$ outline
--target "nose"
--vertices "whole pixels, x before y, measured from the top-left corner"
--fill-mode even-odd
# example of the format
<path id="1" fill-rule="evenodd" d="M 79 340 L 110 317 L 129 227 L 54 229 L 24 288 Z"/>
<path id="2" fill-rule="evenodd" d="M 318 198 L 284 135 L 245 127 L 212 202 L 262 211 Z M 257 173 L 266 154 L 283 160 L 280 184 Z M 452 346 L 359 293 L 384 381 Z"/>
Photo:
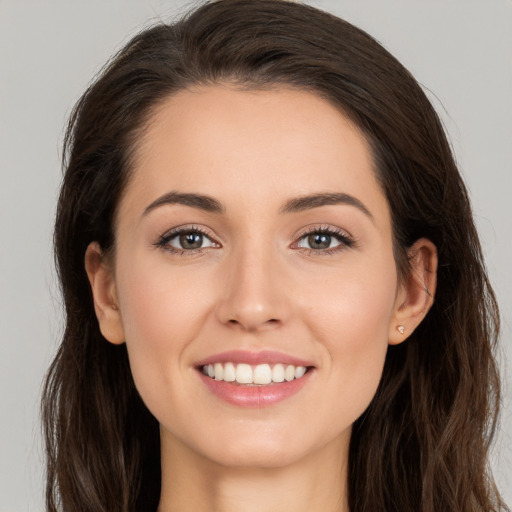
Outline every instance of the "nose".
<path id="1" fill-rule="evenodd" d="M 283 269 L 279 265 L 279 258 L 270 252 L 245 250 L 243 254 L 233 254 L 226 263 L 225 277 L 220 298 L 217 304 L 216 313 L 218 320 L 229 327 L 246 331 L 255 331 L 276 329 L 288 319 L 290 308 Z"/>

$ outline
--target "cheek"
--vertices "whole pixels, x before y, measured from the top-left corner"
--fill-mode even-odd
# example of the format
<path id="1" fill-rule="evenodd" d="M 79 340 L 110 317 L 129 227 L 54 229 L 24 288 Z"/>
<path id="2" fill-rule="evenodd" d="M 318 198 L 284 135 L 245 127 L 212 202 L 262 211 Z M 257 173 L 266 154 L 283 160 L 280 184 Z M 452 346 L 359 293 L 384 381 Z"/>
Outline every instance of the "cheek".
<path id="1" fill-rule="evenodd" d="M 156 254 L 149 255 L 143 254 L 139 257 L 133 254 L 128 261 L 120 260 L 117 265 L 116 280 L 120 303 L 123 314 L 123 324 L 128 343 L 136 344 L 141 343 L 153 345 L 153 348 L 159 348 L 160 344 L 168 347 L 171 340 L 181 340 L 183 344 L 193 335 L 194 329 L 200 322 L 201 312 L 210 300 L 205 293 L 209 290 L 205 285 L 205 271 L 199 268 L 194 272 L 185 272 L 175 265 L 170 264 Z"/>
<path id="2" fill-rule="evenodd" d="M 196 338 L 204 317 L 207 313 L 210 300 L 206 295 L 200 276 L 192 280 L 183 278 L 183 274 L 164 265 L 160 265 L 146 255 L 145 259 L 132 257 L 126 266 L 120 260 L 117 271 L 117 285 L 130 364 L 136 387 L 150 408 L 153 401 L 158 399 L 154 390 L 166 390 L 173 389 L 172 383 L 186 375 L 187 369 L 183 363 L 189 345 Z M 170 397 L 161 396 L 162 400 L 166 400 Z"/>
<path id="3" fill-rule="evenodd" d="M 345 275 L 334 276 L 329 281 L 329 293 L 315 294 L 310 303 L 316 306 L 309 308 L 308 321 L 310 328 L 315 334 L 316 343 L 324 353 L 329 369 L 328 376 L 329 382 L 339 395 L 339 403 L 345 414 L 349 409 L 351 421 L 355 421 L 364 411 L 373 397 L 380 381 L 387 351 L 389 327 L 393 317 L 397 285 L 396 272 L 389 270 L 395 268 L 391 259 L 391 265 L 379 264 L 369 271 L 367 266 L 359 272 L 354 269 Z"/>

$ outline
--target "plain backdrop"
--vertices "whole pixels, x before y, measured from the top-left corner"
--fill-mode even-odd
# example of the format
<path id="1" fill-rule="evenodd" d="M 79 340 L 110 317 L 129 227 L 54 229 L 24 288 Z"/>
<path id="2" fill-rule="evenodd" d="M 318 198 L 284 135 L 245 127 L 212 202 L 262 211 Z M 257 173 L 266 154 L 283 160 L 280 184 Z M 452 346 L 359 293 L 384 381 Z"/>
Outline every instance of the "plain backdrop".
<path id="1" fill-rule="evenodd" d="M 61 179 L 60 154 L 64 124 L 73 104 L 112 53 L 140 29 L 160 19 L 168 20 L 183 12 L 195 2 L 144 0 L 91 0 L 84 2 L 61 0 L 0 0 L 0 512 L 43 510 L 43 460 L 38 412 L 41 381 L 59 340 L 62 328 L 61 305 L 52 260 L 52 226 L 58 188 Z M 504 497 L 512 504 L 512 349 L 511 345 L 512 303 L 512 69 L 512 2 L 508 0 L 311 0 L 311 4 L 334 12 L 371 33 L 405 64 L 425 88 L 446 125 L 458 162 L 469 188 L 491 278 L 502 308 L 503 328 L 500 362 L 505 374 L 502 425 L 493 451 L 492 464 Z"/>

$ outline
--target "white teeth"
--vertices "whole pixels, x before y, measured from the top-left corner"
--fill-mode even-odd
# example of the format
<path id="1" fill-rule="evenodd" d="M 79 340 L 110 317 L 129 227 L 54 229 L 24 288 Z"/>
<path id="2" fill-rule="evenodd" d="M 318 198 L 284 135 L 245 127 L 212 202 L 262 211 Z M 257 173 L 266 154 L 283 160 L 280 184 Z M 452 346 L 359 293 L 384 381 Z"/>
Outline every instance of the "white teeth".
<path id="1" fill-rule="evenodd" d="M 262 385 L 266 384 L 270 384 L 272 381 L 272 370 L 268 364 L 262 364 L 255 367 L 253 374 L 253 383 Z"/>
<path id="2" fill-rule="evenodd" d="M 295 376 L 295 367 L 291 365 L 288 365 L 285 370 L 284 374 L 285 380 L 289 382 L 290 381 L 294 380 Z"/>
<path id="3" fill-rule="evenodd" d="M 285 378 L 284 366 L 281 364 L 276 364 L 272 370 L 272 381 L 278 383 L 283 382 Z"/>
<path id="4" fill-rule="evenodd" d="M 231 362 L 223 363 L 219 363 L 204 365 L 201 369 L 202 373 L 218 381 L 233 382 L 235 381 L 240 384 L 268 385 L 272 383 L 281 383 L 285 381 L 290 382 L 294 380 L 303 377 L 307 370 L 305 366 L 299 366 L 276 364 L 272 366 L 269 364 L 262 364 L 254 366 L 247 364 L 240 364 L 236 365 Z"/>
<path id="5" fill-rule="evenodd" d="M 306 368 L 302 366 L 300 366 L 295 368 L 295 377 L 296 379 L 300 378 L 305 374 L 306 370 Z"/>
<path id="6" fill-rule="evenodd" d="M 226 363 L 224 366 L 224 381 L 229 382 L 234 382 L 236 379 L 236 371 L 235 367 L 233 363 Z"/>
<path id="7" fill-rule="evenodd" d="M 214 368 L 215 380 L 223 380 L 224 374 L 224 370 L 223 365 L 219 363 L 215 363 Z"/>
<path id="8" fill-rule="evenodd" d="M 251 366 L 247 364 L 238 364 L 236 368 L 236 382 L 243 384 L 249 384 L 253 383 L 253 372 Z"/>

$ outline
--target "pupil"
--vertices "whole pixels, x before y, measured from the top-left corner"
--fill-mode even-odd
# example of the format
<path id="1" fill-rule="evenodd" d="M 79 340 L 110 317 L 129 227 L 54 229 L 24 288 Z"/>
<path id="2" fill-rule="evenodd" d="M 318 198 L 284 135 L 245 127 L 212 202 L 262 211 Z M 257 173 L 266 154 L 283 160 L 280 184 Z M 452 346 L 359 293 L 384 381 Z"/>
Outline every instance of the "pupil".
<path id="1" fill-rule="evenodd" d="M 185 249 L 196 249 L 201 247 L 202 243 L 203 236 L 201 234 L 189 232 L 181 235 L 180 238 L 180 242 L 181 246 Z"/>
<path id="2" fill-rule="evenodd" d="M 329 248 L 331 240 L 330 236 L 325 234 L 321 234 L 317 233 L 318 234 L 313 234 L 308 237 L 308 241 L 311 248 L 316 249 L 324 249 Z"/>

